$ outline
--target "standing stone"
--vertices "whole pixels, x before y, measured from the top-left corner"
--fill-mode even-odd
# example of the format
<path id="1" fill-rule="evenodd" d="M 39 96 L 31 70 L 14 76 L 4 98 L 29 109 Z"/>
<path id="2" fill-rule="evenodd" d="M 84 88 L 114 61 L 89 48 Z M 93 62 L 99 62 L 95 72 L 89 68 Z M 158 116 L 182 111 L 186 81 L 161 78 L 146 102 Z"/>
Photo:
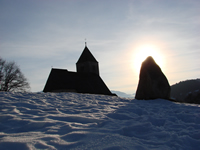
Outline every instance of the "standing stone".
<path id="1" fill-rule="evenodd" d="M 140 100 L 142 99 L 146 100 L 151 99 L 158 99 L 156 98 L 169 99 L 170 97 L 170 86 L 166 77 L 163 73 L 159 66 L 158 66 L 154 60 L 150 55 L 149 57 L 147 57 L 145 61 L 142 63 L 140 71 L 139 82 L 137 89 L 135 98 Z"/>

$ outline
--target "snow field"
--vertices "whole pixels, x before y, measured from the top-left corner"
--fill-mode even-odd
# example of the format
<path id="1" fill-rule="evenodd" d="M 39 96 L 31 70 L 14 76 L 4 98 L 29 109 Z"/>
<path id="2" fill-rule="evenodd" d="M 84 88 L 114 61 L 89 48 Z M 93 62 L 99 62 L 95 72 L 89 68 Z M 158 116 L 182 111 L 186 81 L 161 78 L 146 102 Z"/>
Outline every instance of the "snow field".
<path id="1" fill-rule="evenodd" d="M 182 104 L 161 99 L 144 101 L 146 100 L 141 100 L 129 99 L 111 96 L 70 93 L 16 93 L 0 92 L 0 149 L 16 149 L 22 150 L 49 149 L 96 149 L 112 150 L 133 149 L 139 150 L 152 149 L 168 149 L 195 150 L 200 149 L 200 105 Z"/>

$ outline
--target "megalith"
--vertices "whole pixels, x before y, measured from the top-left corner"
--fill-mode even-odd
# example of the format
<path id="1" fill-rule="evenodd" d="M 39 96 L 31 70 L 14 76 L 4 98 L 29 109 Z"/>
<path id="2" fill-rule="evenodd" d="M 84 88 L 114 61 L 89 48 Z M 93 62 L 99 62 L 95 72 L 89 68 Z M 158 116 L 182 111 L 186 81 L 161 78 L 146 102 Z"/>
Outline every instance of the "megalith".
<path id="1" fill-rule="evenodd" d="M 135 98 L 139 100 L 145 99 L 143 100 L 145 100 L 161 98 L 164 99 L 169 99 L 170 97 L 170 93 L 171 89 L 167 79 L 165 75 L 163 73 L 160 67 L 159 67 L 151 56 L 148 56 L 145 61 L 144 60 L 141 66 L 138 85 Z"/>

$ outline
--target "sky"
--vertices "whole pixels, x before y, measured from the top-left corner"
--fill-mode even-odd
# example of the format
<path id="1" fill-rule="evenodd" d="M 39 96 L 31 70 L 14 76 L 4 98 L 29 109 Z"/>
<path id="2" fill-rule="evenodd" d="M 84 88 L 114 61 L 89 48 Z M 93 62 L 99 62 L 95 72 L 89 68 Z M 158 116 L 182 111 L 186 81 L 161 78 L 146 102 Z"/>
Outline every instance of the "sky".
<path id="1" fill-rule="evenodd" d="M 70 71 L 76 71 L 76 64 L 85 46 L 85 41 L 87 42 L 87 46 L 99 63 L 100 75 L 110 90 L 119 91 L 130 94 L 135 93 L 138 84 L 139 76 L 139 70 L 142 62 L 148 55 L 152 55 L 155 60 L 161 68 L 171 85 L 187 79 L 195 79 L 200 77 L 200 8 L 200 0 L 109 0 L 33 0 L 0 0 L 0 57 L 8 61 L 15 61 L 18 65 L 30 84 L 32 92 L 42 91 L 52 68 L 57 68 L 66 69 Z"/>

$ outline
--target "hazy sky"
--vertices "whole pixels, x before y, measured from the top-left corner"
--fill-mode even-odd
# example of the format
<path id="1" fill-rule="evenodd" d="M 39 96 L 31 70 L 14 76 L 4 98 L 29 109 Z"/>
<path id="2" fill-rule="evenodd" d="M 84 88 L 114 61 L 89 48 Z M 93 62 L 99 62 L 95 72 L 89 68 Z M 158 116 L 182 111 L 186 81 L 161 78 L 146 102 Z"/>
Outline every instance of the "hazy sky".
<path id="1" fill-rule="evenodd" d="M 139 76 L 139 69 L 141 62 L 149 52 L 158 59 L 155 61 L 160 65 L 170 84 L 176 83 L 182 80 L 191 79 L 195 79 L 200 77 L 200 0 L 0 0 L 0 57 L 9 61 L 14 61 L 18 64 L 30 83 L 32 92 L 42 91 L 50 72 L 51 67 L 66 69 L 70 71 L 76 71 L 75 64 L 80 56 L 84 48 L 86 37 L 88 47 L 99 63 L 100 71 L 100 75 L 110 90 L 114 90 L 129 93 L 135 93 L 137 87 Z M 155 51 L 154 55 L 151 51 Z"/>

